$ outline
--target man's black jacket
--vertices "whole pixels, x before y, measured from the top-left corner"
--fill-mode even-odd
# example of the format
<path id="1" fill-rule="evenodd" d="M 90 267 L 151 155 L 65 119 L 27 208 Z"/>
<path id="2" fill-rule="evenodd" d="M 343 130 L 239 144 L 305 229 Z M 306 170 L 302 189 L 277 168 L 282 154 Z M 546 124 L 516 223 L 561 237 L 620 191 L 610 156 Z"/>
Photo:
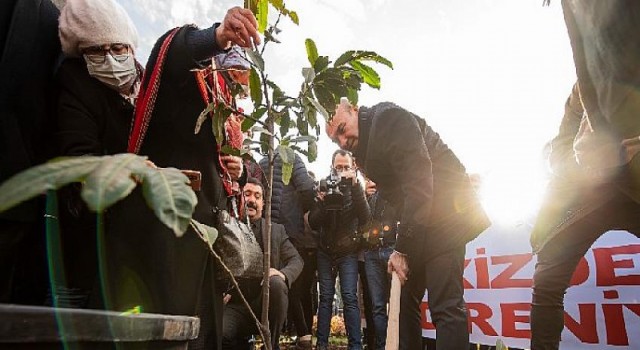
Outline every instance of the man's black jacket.
<path id="1" fill-rule="evenodd" d="M 459 246 L 473 239 L 489 226 L 490 222 L 480 204 L 464 167 L 455 155 L 423 119 L 392 103 L 381 103 L 369 108 L 361 107 L 359 111 L 359 141 L 356 157 L 368 176 L 376 183 L 382 197 L 390 201 L 400 214 L 400 225 L 395 249 L 415 259 L 429 259 L 438 254 Z"/>

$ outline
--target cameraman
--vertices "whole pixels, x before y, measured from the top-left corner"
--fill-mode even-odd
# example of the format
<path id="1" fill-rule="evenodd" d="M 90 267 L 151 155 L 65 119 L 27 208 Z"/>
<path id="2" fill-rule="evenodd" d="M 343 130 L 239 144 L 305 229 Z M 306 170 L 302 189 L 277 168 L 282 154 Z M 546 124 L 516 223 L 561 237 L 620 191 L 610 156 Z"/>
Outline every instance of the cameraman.
<path id="1" fill-rule="evenodd" d="M 318 311 L 317 350 L 326 350 L 328 346 L 332 305 L 335 289 L 336 272 L 339 273 L 342 299 L 344 304 L 344 314 L 349 350 L 362 350 L 360 319 L 360 313 L 357 295 L 359 242 L 357 236 L 359 228 L 367 224 L 370 218 L 370 211 L 362 186 L 357 180 L 354 161 L 350 151 L 339 150 L 333 153 L 332 160 L 331 176 L 321 182 L 317 205 L 309 214 L 309 223 L 311 228 L 320 231 L 317 257 L 317 269 L 320 293 Z"/>

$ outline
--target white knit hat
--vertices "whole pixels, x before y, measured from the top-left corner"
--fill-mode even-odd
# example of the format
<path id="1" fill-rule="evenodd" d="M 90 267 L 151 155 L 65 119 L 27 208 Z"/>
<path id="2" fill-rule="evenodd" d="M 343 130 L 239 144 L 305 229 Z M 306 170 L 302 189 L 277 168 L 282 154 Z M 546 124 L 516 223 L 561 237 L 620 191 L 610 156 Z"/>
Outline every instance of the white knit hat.
<path id="1" fill-rule="evenodd" d="M 80 48 L 92 46 L 119 43 L 127 44 L 134 48 L 138 45 L 138 35 L 135 26 L 123 7 L 113 0 L 67 0 L 61 12 L 59 20 L 59 33 L 63 53 L 68 56 L 81 56 Z"/>

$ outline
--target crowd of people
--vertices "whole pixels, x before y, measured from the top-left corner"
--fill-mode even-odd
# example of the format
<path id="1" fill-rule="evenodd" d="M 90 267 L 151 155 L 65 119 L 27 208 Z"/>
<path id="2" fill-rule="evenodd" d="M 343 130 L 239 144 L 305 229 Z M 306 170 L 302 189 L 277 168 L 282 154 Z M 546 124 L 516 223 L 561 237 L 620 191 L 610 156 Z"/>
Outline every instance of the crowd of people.
<path id="1" fill-rule="evenodd" d="M 261 250 L 265 250 L 264 198 L 270 185 L 272 190 L 269 286 L 269 328 L 273 349 L 279 349 L 279 337 L 285 327 L 295 337 L 297 349 L 328 349 L 331 323 L 338 280 L 349 350 L 385 349 L 391 272 L 401 281 L 399 336 L 400 350 L 422 349 L 420 304 L 427 290 L 432 321 L 437 331 L 436 349 L 469 349 L 469 334 L 463 284 L 465 245 L 491 226 L 462 162 L 424 119 L 393 103 L 383 102 L 370 107 L 353 105 L 344 97 L 326 125 L 326 135 L 341 148 L 333 154 L 328 177 L 316 180 L 296 154 L 289 182 L 285 185 L 281 154 L 275 154 L 273 184 L 265 182 L 270 160 L 265 157 L 257 164 L 221 152 L 222 146 L 242 147 L 241 115 L 231 115 L 224 125 L 226 140 L 218 140 L 210 133 L 192 131 L 212 129 L 213 119 L 197 120 L 209 102 L 234 104 L 233 91 L 247 91 L 247 67 L 239 48 L 260 44 L 256 20 L 250 9 L 229 8 L 221 22 L 204 29 L 189 24 L 170 30 L 158 39 L 144 68 L 136 58 L 139 34 L 125 10 L 114 0 L 68 0 L 59 8 L 50 0 L 6 0 L 0 6 L 3 25 L 0 34 L 2 93 L 0 104 L 0 181 L 55 156 L 111 155 L 128 152 L 148 156 L 150 167 L 174 167 L 199 177 L 194 219 L 216 228 L 216 212 L 226 210 L 248 221 Z M 48 285 L 41 233 L 43 229 L 41 198 L 0 214 L 0 303 L 46 304 L 61 307 L 125 310 L 135 305 L 150 313 L 199 316 L 201 323 L 199 336 L 189 344 L 189 349 L 247 349 L 258 330 L 239 293 L 247 299 L 252 310 L 259 315 L 262 306 L 261 279 L 241 280 L 237 288 L 217 276 L 216 261 L 196 231 L 190 228 L 180 239 L 156 218 L 138 189 L 106 212 L 104 235 L 96 235 L 95 216 L 80 199 L 80 184 L 74 184 L 59 190 L 63 279 Z M 621 107 L 596 103 L 600 81 L 589 80 L 577 60 L 578 80 L 567 102 L 565 116 L 551 154 L 556 176 L 531 238 L 537 257 L 532 300 L 532 349 L 557 349 L 562 329 L 563 298 L 576 264 L 595 239 L 610 228 L 623 228 L 638 235 L 637 134 L 637 100 L 625 100 Z M 568 24 L 574 50 L 585 39 Z M 580 23 L 580 12 L 590 8 L 564 9 Z M 316 342 L 312 342 L 314 315 L 317 319 Z M 366 315 L 365 335 L 360 315 Z"/>

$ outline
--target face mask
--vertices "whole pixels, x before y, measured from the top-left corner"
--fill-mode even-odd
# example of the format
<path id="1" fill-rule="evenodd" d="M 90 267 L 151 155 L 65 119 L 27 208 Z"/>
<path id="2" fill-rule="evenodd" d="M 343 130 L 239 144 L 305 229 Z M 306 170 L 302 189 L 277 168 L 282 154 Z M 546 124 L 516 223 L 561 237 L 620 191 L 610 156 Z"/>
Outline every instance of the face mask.
<path id="1" fill-rule="evenodd" d="M 134 58 L 132 53 L 113 56 L 111 54 L 107 54 L 104 58 L 104 62 L 100 63 L 93 62 L 86 54 L 84 56 L 89 74 L 109 87 L 119 92 L 126 92 L 131 88 L 137 77 L 137 72 Z"/>

